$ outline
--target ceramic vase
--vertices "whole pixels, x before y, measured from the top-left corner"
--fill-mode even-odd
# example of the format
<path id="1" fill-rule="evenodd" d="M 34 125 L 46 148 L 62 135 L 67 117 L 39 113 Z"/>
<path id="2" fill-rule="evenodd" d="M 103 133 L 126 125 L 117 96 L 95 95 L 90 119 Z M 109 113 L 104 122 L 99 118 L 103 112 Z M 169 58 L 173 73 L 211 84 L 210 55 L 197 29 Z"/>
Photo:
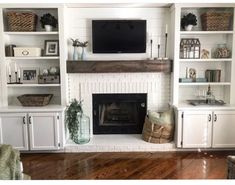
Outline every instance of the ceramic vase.
<path id="1" fill-rule="evenodd" d="M 79 58 L 78 47 L 74 47 L 73 56 L 73 60 L 78 60 Z"/>
<path id="2" fill-rule="evenodd" d="M 52 26 L 50 25 L 45 25 L 45 31 L 47 32 L 51 32 L 52 30 Z"/>
<path id="3" fill-rule="evenodd" d="M 186 26 L 185 27 L 186 32 L 187 31 L 191 31 L 193 27 L 193 25 L 188 25 Z"/>

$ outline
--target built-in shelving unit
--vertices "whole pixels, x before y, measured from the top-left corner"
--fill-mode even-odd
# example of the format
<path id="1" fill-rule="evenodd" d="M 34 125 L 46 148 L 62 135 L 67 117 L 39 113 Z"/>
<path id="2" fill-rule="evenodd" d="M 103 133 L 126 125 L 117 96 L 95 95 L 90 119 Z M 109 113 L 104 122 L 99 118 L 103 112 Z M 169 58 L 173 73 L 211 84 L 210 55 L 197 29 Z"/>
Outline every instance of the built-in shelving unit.
<path id="1" fill-rule="evenodd" d="M 65 80 L 63 80 L 65 75 L 62 76 L 63 66 L 63 56 L 64 50 L 60 48 L 63 47 L 63 41 L 64 37 L 60 34 L 63 34 L 63 19 L 58 18 L 63 15 L 63 10 L 61 6 L 57 5 L 44 6 L 40 7 L 38 5 L 34 6 L 25 5 L 27 6 L 22 6 L 18 7 L 10 6 L 4 6 L 0 8 L 1 18 L 0 24 L 3 29 L 1 30 L 2 39 L 1 48 L 4 54 L 1 58 L 1 78 L 3 82 L 2 85 L 3 90 L 2 90 L 4 98 L 1 106 L 20 106 L 19 102 L 17 97 L 22 94 L 53 94 L 53 97 L 50 103 L 55 106 L 60 106 L 65 104 L 65 92 L 62 92 L 62 86 L 64 87 Z M 10 11 L 20 12 L 24 11 L 29 12 L 33 12 L 38 16 L 37 20 L 36 31 L 13 31 L 9 30 L 6 13 Z M 22 77 L 22 69 L 37 69 L 37 75 L 41 75 L 45 69 L 49 69 L 52 67 L 56 67 L 60 69 L 60 83 L 56 84 L 38 84 L 37 81 L 32 83 L 28 82 L 26 84 Z M 42 49 L 41 56 L 29 57 L 12 56 L 6 55 L 5 51 L 5 47 L 9 45 L 16 45 L 16 47 L 36 47 Z M 40 22 L 40 17 L 46 13 L 50 13 L 58 20 L 58 24 L 56 28 L 53 28 L 53 31 L 47 33 L 41 26 Z M 44 56 L 45 44 L 46 40 L 59 40 L 59 56 Z M 24 84 L 14 84 L 15 80 L 15 65 L 21 74 L 21 81 Z M 9 84 L 10 80 L 8 74 L 10 69 L 12 75 L 11 80 L 12 84 Z"/>
<path id="2" fill-rule="evenodd" d="M 228 30 L 224 31 L 203 31 L 201 24 L 201 14 L 206 12 L 212 9 L 215 11 L 225 12 L 224 11 L 232 13 L 234 17 L 234 8 L 226 6 L 224 7 L 213 7 L 213 4 L 211 4 L 206 7 L 201 4 L 197 6 L 187 4 L 183 5 L 177 5 L 175 11 L 175 15 L 178 15 L 175 22 L 175 30 L 174 37 L 175 35 L 174 58 L 174 83 L 173 104 L 179 106 L 185 103 L 187 99 L 196 99 L 200 96 L 207 91 L 209 84 L 216 99 L 222 100 L 226 102 L 226 105 L 235 104 L 234 89 L 234 81 L 235 63 L 234 45 L 235 47 L 234 38 L 234 21 Z M 184 59 L 180 58 L 180 40 L 187 38 L 195 38 L 199 39 L 201 46 L 200 51 L 205 48 L 209 53 L 209 59 L 202 59 L 200 54 L 200 59 Z M 219 81 L 211 82 L 179 82 L 179 78 L 187 78 L 189 68 L 196 69 L 196 78 L 204 78 L 207 76 L 205 74 L 206 70 L 221 70 L 221 75 Z M 193 13 L 197 18 L 197 26 L 194 26 L 192 31 L 186 31 L 182 29 L 180 22 L 182 17 L 189 13 Z M 215 58 L 214 51 L 218 48 L 220 44 L 224 44 L 231 51 L 230 58 Z"/>

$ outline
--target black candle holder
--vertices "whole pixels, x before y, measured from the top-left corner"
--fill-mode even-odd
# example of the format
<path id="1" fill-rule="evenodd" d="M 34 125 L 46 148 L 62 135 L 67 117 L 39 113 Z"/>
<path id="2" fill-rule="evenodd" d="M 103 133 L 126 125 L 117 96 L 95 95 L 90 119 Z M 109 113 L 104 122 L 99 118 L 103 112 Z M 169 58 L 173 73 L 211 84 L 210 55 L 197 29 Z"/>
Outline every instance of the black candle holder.
<path id="1" fill-rule="evenodd" d="M 165 33 L 165 54 L 164 59 L 167 59 L 167 55 L 166 57 L 167 53 L 167 39 L 168 35 L 169 34 Z"/>
<path id="2" fill-rule="evenodd" d="M 158 58 L 160 58 L 160 44 L 158 44 Z"/>
<path id="3" fill-rule="evenodd" d="M 11 84 L 11 75 L 9 73 L 9 83 L 7 84 Z"/>
<path id="4" fill-rule="evenodd" d="M 12 82 L 12 75 L 9 75 L 9 83 L 6 84 L 22 84 L 20 80 L 21 80 L 19 76 L 19 78 L 17 78 L 17 72 L 15 72 L 15 82 Z"/>
<path id="5" fill-rule="evenodd" d="M 153 40 L 151 38 L 150 42 L 151 46 L 150 44 L 151 49 L 150 54 L 150 59 L 154 58 L 152 56 L 152 50 Z"/>
<path id="6" fill-rule="evenodd" d="M 22 79 L 19 77 L 18 76 L 18 80 L 17 84 L 22 84 L 20 80 Z"/>
<path id="7" fill-rule="evenodd" d="M 15 82 L 17 85 L 17 70 L 15 73 Z"/>

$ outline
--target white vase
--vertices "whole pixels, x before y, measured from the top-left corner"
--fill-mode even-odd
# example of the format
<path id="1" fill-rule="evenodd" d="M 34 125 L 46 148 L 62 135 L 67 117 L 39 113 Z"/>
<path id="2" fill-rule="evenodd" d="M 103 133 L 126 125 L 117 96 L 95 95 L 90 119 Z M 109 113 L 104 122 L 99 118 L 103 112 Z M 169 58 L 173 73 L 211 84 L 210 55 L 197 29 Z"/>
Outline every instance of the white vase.
<path id="1" fill-rule="evenodd" d="M 45 25 L 45 28 L 46 32 L 51 32 L 52 30 L 52 26 L 50 25 Z"/>
<path id="2" fill-rule="evenodd" d="M 193 25 L 187 25 L 189 26 L 185 26 L 185 30 L 187 31 L 191 31 L 193 27 Z"/>

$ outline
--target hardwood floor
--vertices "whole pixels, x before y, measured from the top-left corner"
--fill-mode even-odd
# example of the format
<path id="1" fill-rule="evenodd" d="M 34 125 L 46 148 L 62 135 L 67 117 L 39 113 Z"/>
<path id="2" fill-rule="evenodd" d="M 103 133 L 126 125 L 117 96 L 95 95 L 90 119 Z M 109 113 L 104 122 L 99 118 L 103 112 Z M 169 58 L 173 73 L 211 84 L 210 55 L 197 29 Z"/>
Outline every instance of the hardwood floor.
<path id="1" fill-rule="evenodd" d="M 25 173 L 31 176 L 32 179 L 226 179 L 227 173 L 227 163 L 226 159 L 227 155 L 235 155 L 235 151 L 224 151 L 216 152 L 157 152 L 153 153 L 151 152 L 115 153 L 69 153 L 47 154 L 21 154 L 21 159 L 23 163 Z"/>

